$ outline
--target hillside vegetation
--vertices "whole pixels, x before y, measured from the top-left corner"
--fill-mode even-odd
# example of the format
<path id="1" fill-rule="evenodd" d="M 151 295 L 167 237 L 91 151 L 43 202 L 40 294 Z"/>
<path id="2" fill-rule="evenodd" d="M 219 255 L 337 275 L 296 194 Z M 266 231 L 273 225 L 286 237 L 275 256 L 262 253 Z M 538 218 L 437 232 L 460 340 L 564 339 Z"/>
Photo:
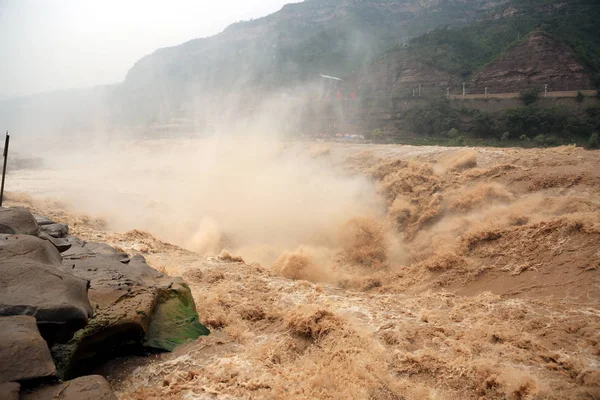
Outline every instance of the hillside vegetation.
<path id="1" fill-rule="evenodd" d="M 577 144 L 592 148 L 598 147 L 598 132 L 600 132 L 600 106 L 588 107 L 583 114 L 575 116 L 560 108 L 543 108 L 533 104 L 517 108 L 509 108 L 498 114 L 494 114 L 474 109 L 451 107 L 450 102 L 444 99 L 436 99 L 419 107 L 415 107 L 407 112 L 404 127 L 418 137 L 425 139 L 415 143 L 454 145 L 480 145 L 538 147 Z"/>
<path id="2" fill-rule="evenodd" d="M 597 22 L 600 18 L 600 3 L 588 0 L 565 2 L 546 0 L 509 1 L 498 5 L 474 23 L 462 26 L 444 26 L 412 39 L 407 46 L 398 46 L 380 56 L 366 68 L 346 81 L 348 87 L 358 87 L 368 111 L 363 111 L 362 117 L 369 120 L 369 129 L 385 127 L 386 135 L 393 135 L 403 142 L 411 143 L 457 145 L 546 146 L 575 143 L 592 147 L 598 146 L 599 127 L 597 106 L 573 107 L 569 110 L 559 106 L 551 108 L 537 104 L 538 93 L 547 85 L 551 91 L 592 89 L 600 84 L 600 32 L 597 28 Z M 464 108 L 444 100 L 447 88 L 454 94 L 462 93 L 462 82 L 466 82 L 467 93 L 483 94 L 488 88 L 493 93 L 521 92 L 522 107 L 490 112 Z M 576 101 L 584 101 L 581 92 Z M 422 97 L 429 100 L 412 102 Z M 420 97 L 414 97 L 418 89 Z"/>
<path id="3" fill-rule="evenodd" d="M 412 40 L 406 52 L 420 61 L 467 79 L 478 69 L 484 66 L 530 33 L 533 29 L 541 29 L 574 50 L 579 60 L 591 70 L 595 76 L 596 84 L 600 84 L 600 35 L 598 31 L 598 22 L 600 18 L 600 4 L 593 0 L 577 0 L 569 2 L 563 2 L 543 0 L 512 1 L 488 15 L 483 20 L 468 26 L 452 29 L 446 27 L 435 30 Z"/>

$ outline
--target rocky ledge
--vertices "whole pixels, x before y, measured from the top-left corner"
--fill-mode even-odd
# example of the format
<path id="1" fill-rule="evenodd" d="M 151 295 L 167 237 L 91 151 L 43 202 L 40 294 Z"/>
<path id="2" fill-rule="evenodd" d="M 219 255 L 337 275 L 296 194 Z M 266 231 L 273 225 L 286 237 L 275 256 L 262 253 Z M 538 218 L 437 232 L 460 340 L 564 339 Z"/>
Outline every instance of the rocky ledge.
<path id="1" fill-rule="evenodd" d="M 166 276 L 151 268 L 142 256 L 130 256 L 104 244 L 83 241 L 68 234 L 68 226 L 56 223 L 45 217 L 33 215 L 24 208 L 0 208 L 0 399 L 117 399 L 109 384 L 103 377 L 95 375 L 82 376 L 91 372 L 95 366 L 109 358 L 133 352 L 148 351 L 171 351 L 179 345 L 210 333 L 199 321 L 194 302 L 189 288 L 182 279 Z"/>

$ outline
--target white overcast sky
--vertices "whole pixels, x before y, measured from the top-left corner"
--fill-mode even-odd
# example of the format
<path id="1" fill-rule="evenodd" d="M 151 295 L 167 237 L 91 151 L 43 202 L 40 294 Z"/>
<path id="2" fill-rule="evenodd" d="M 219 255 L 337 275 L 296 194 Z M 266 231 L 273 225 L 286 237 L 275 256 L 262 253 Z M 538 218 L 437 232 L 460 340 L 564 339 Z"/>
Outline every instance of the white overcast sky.
<path id="1" fill-rule="evenodd" d="M 0 0 L 0 98 L 24 95 L 54 90 L 85 87 L 122 81 L 127 71 L 137 60 L 159 48 L 176 45 L 192 39 L 214 35 L 231 23 L 267 15 L 280 9 L 283 5 L 297 0 Z"/>

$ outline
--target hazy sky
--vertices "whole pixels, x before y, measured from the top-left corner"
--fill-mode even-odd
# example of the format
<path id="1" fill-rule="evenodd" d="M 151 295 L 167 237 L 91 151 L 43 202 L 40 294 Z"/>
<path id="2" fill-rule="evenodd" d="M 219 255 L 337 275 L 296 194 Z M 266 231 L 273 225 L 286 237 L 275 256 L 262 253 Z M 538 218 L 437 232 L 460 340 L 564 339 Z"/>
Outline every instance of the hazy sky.
<path id="1" fill-rule="evenodd" d="M 30 94 L 58 89 L 77 88 L 122 81 L 127 71 L 137 60 L 159 48 L 179 44 L 192 39 L 216 34 L 233 22 L 264 16 L 278 10 L 284 5 L 299 0 L 69 0 L 0 0 L 0 98 Z"/>

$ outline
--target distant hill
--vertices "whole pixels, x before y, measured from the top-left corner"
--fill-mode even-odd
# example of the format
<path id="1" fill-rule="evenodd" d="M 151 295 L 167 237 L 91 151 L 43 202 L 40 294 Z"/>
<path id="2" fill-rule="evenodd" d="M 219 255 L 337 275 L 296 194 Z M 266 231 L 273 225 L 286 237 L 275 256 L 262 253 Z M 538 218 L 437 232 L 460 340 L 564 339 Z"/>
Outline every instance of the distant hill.
<path id="1" fill-rule="evenodd" d="M 413 89 L 421 85 L 424 93 L 439 95 L 448 87 L 455 93 L 462 91 L 462 82 L 466 82 L 469 90 L 482 94 L 486 86 L 493 92 L 517 91 L 531 87 L 541 88 L 548 83 L 550 90 L 566 90 L 589 89 L 600 86 L 600 31 L 597 27 L 600 19 L 600 3 L 595 0 L 554 1 L 550 0 L 518 0 L 499 5 L 484 15 L 475 23 L 455 28 L 438 28 L 415 38 L 405 47 L 398 47 L 387 52 L 361 71 L 349 77 L 346 84 L 359 86 L 364 96 L 389 96 L 396 97 L 409 96 Z"/>
<path id="2" fill-rule="evenodd" d="M 419 86 L 423 95 L 438 96 L 450 88 L 453 94 L 459 93 L 465 81 L 469 90 L 480 92 L 487 86 L 492 92 L 512 91 L 548 83 L 551 89 L 584 89 L 600 86 L 600 2 L 595 0 L 307 0 L 301 3 L 285 5 L 280 11 L 263 18 L 233 24 L 217 35 L 158 50 L 137 61 L 120 85 L 81 91 L 69 91 L 0 101 L 0 122 L 10 129 L 39 133 L 68 131 L 83 132 L 113 127 L 137 128 L 143 135 L 149 126 L 183 131 L 197 131 L 209 127 L 214 122 L 235 119 L 261 99 L 273 94 L 294 93 L 294 89 L 319 79 L 319 73 L 343 78 L 343 97 L 355 92 L 359 98 L 376 98 L 375 104 L 390 98 L 410 97 Z M 330 112 L 323 108 L 310 115 L 323 115 Z"/>
<path id="3" fill-rule="evenodd" d="M 13 142 L 18 145 L 20 138 L 43 138 L 46 144 L 52 140 L 52 134 L 67 132 L 74 134 L 106 130 L 112 119 L 111 114 L 111 102 L 114 97 L 114 91 L 117 85 L 104 85 L 90 88 L 57 91 L 2 100 L 0 102 L 0 129 L 7 129 L 14 133 Z M 45 144 L 40 142 L 41 147 Z"/>
<path id="4" fill-rule="evenodd" d="M 477 21 L 481 16 L 506 0 L 307 0 L 301 3 L 285 5 L 280 11 L 263 18 L 231 25 L 224 32 L 209 38 L 193 40 L 178 46 L 158 50 L 137 62 L 131 69 L 117 92 L 117 103 L 125 118 L 133 115 L 137 121 L 145 121 L 149 115 L 161 121 L 199 99 L 234 91 L 254 90 L 262 93 L 291 87 L 316 79 L 319 73 L 343 77 L 359 70 L 388 49 L 406 43 L 409 39 L 441 26 L 463 26 Z"/>
<path id="5" fill-rule="evenodd" d="M 542 91 L 546 84 L 549 91 L 563 91 L 593 89 L 594 85 L 592 81 L 592 72 L 583 65 L 571 48 L 543 31 L 535 30 L 523 40 L 510 48 L 484 67 L 473 76 L 470 82 L 469 89 L 471 93 L 483 93 L 487 86 L 488 92 L 503 93 L 518 92 L 528 88 L 535 88 Z"/>

